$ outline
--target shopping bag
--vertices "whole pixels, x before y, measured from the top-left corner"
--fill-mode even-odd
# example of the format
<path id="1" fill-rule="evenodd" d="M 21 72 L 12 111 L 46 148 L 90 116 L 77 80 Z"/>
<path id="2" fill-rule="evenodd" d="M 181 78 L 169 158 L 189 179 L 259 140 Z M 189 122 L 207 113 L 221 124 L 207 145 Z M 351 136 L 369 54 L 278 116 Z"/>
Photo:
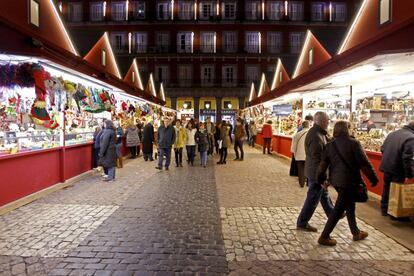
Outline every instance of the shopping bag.
<path id="1" fill-rule="evenodd" d="M 398 183 L 392 182 L 390 188 L 390 192 L 388 210 L 388 214 L 396 218 L 401 217 L 405 217 L 414 216 L 414 184 Z"/>
<path id="2" fill-rule="evenodd" d="M 218 145 L 220 150 L 222 147 L 222 140 L 218 140 Z"/>

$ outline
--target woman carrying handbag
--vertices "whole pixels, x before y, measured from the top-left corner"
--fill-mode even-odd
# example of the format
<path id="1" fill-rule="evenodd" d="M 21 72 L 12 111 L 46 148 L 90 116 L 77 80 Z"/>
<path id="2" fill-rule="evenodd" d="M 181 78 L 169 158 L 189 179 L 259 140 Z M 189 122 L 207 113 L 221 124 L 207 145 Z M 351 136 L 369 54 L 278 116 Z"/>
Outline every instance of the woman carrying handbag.
<path id="1" fill-rule="evenodd" d="M 329 181 L 338 192 L 338 197 L 334 208 L 329 217 L 324 229 L 318 241 L 319 244 L 329 246 L 335 246 L 337 241 L 329 236 L 333 230 L 345 211 L 350 229 L 353 236 L 354 241 L 364 240 L 368 235 L 368 232 L 360 231 L 357 225 L 355 213 L 356 202 L 363 202 L 367 201 L 367 191 L 360 172 L 361 170 L 371 183 L 374 188 L 378 182 L 378 178 L 359 141 L 350 136 L 349 130 L 350 126 L 349 122 L 345 121 L 340 121 L 335 124 L 333 133 L 334 139 L 332 142 L 328 143 L 324 152 L 322 158 L 318 171 L 318 181 L 322 186 L 326 179 L 326 171 L 329 167 Z"/>

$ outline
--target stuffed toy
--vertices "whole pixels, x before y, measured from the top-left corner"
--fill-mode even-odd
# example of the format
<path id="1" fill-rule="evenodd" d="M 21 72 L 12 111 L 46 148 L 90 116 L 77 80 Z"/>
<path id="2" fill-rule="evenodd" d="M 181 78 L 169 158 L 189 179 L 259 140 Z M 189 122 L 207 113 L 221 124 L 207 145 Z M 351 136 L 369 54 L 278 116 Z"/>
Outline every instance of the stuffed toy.
<path id="1" fill-rule="evenodd" d="M 33 77 L 35 81 L 35 90 L 36 98 L 33 104 L 31 112 L 32 117 L 45 121 L 46 120 L 50 120 L 50 117 L 46 109 L 46 96 L 47 94 L 45 84 L 45 80 L 50 77 L 41 65 L 37 64 L 32 64 Z"/>

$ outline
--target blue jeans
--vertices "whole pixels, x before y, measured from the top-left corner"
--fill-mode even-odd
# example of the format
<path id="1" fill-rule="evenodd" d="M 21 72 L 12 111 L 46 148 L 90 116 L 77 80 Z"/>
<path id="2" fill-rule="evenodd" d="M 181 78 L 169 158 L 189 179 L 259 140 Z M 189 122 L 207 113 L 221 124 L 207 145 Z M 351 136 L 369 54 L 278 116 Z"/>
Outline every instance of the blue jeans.
<path id="1" fill-rule="evenodd" d="M 159 168 L 161 168 L 163 167 L 163 163 L 164 155 L 166 156 L 165 168 L 169 168 L 171 159 L 171 147 L 169 148 L 159 148 L 159 154 L 158 158 L 159 162 L 158 164 Z"/>
<path id="2" fill-rule="evenodd" d="M 204 152 L 200 152 L 201 167 L 202 166 L 206 166 L 207 162 L 207 151 L 202 151 Z"/>
<path id="3" fill-rule="evenodd" d="M 106 179 L 110 180 L 112 180 L 116 177 L 115 176 L 116 167 L 112 167 L 107 169 L 108 173 L 108 178 Z"/>
<path id="4" fill-rule="evenodd" d="M 194 145 L 188 146 L 187 144 L 186 148 L 188 160 L 188 164 L 189 163 L 192 165 L 194 165 L 194 160 L 196 153 L 196 146 Z"/>
<path id="5" fill-rule="evenodd" d="M 118 144 L 116 144 L 116 152 L 117 158 L 121 158 L 122 156 L 122 143 Z"/>
<path id="6" fill-rule="evenodd" d="M 234 147 L 235 152 L 237 160 L 238 158 L 239 160 L 239 153 L 238 149 L 240 149 L 241 155 L 240 154 L 240 159 L 244 159 L 244 157 L 243 142 L 244 142 L 243 139 L 238 139 L 240 140 L 235 140 Z"/>
<path id="7" fill-rule="evenodd" d="M 323 187 L 314 180 L 308 179 L 309 187 L 306 199 L 303 207 L 297 221 L 297 227 L 305 227 L 313 215 L 320 201 L 323 208 L 328 218 L 333 210 L 333 204 L 330 198 L 328 191 L 322 188 Z"/>

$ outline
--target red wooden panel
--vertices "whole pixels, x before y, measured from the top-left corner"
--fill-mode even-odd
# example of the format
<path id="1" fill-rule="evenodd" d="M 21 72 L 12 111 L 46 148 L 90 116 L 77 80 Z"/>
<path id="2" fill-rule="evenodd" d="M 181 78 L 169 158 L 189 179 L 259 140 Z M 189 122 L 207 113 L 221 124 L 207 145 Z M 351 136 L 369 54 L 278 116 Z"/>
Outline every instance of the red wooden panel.
<path id="1" fill-rule="evenodd" d="M 292 138 L 290 137 L 279 136 L 279 148 L 278 153 L 285 156 L 291 158 L 292 156 L 290 149 L 291 151 Z"/>
<path id="2" fill-rule="evenodd" d="M 65 148 L 64 169 L 64 174 L 65 180 L 69 179 L 76 176 L 88 171 L 92 169 L 92 157 L 93 159 L 92 145 L 90 142 L 85 144 L 70 146 Z"/>
<path id="3" fill-rule="evenodd" d="M 264 142 L 263 137 L 261 133 L 258 133 L 256 137 L 255 143 L 261 146 L 265 145 L 264 144 Z"/>
<path id="4" fill-rule="evenodd" d="M 60 156 L 61 148 L 55 148 L 57 149 L 46 150 L 1 157 L 0 160 L 0 206 L 4 205 L 54 185 L 60 182 Z"/>
<path id="5" fill-rule="evenodd" d="M 380 172 L 379 167 L 381 162 L 382 156 L 380 153 L 372 152 L 368 152 L 369 151 L 366 152 L 376 172 L 379 179 L 379 183 L 376 187 L 372 188 L 370 184 L 371 184 L 365 176 L 364 177 L 365 183 L 367 184 L 368 188 L 369 191 L 374 193 L 378 195 L 382 195 L 383 187 L 384 186 L 383 179 L 383 174 L 384 173 Z"/>

